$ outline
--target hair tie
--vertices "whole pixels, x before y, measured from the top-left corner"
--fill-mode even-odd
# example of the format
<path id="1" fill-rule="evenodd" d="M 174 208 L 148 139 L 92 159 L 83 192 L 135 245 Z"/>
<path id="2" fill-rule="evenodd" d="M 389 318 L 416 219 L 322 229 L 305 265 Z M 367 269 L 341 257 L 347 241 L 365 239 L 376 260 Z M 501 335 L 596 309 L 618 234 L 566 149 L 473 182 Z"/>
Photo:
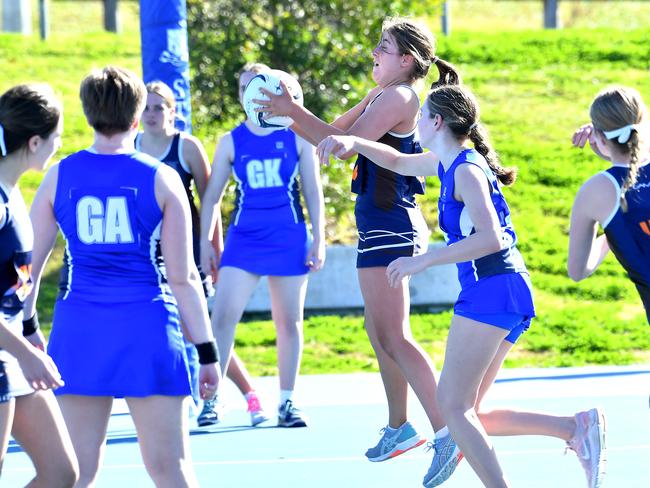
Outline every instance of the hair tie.
<path id="1" fill-rule="evenodd" d="M 477 119 L 469 128 L 469 132 L 470 132 L 477 128 L 479 124 L 479 122 Z"/>
<path id="2" fill-rule="evenodd" d="M 606 138 L 611 140 L 612 139 L 617 138 L 617 141 L 622 144 L 628 142 L 631 135 L 632 130 L 637 130 L 639 126 L 638 124 L 631 124 L 620 128 L 609 131 L 603 131 Z"/>
<path id="3" fill-rule="evenodd" d="M 434 56 L 432 59 L 432 64 L 436 64 L 437 62 L 440 58 L 438 56 Z"/>
<path id="4" fill-rule="evenodd" d="M 4 134 L 4 129 L 1 123 L 0 124 L 0 153 L 4 158 L 7 154 L 7 151 L 5 143 Z"/>

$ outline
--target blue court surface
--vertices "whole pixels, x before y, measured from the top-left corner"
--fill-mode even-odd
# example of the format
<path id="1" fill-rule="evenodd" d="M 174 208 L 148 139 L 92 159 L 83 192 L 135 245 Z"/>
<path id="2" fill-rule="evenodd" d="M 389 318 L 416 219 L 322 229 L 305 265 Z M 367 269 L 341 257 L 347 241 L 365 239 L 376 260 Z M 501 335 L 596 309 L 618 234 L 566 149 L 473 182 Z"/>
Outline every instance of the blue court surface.
<path id="1" fill-rule="evenodd" d="M 222 423 L 212 427 L 192 430 L 191 440 L 193 460 L 202 487 L 330 488 L 367 487 L 381 488 L 418 487 L 429 465 L 431 454 L 420 447 L 388 462 L 369 463 L 362 453 L 379 439 L 378 431 L 386 421 L 386 408 L 380 379 L 377 374 L 348 374 L 300 377 L 296 403 L 308 413 L 311 421 L 308 428 L 286 429 L 276 428 L 275 419 L 251 429 L 243 399 L 229 381 L 225 395 L 229 408 Z M 604 407 L 607 417 L 608 466 L 604 487 L 650 487 L 650 366 L 627 367 L 503 370 L 486 401 L 486 407 L 508 407 L 567 415 L 596 406 Z M 558 439 L 533 436 L 493 437 L 497 453 L 513 487 L 585 487 L 586 483 L 583 470 L 573 452 L 564 453 L 564 443 Z M 97 484 L 99 488 L 153 487 L 143 466 L 131 420 L 122 401 L 116 401 L 109 427 L 107 451 Z M 0 486 L 14 487 L 23 485 L 33 476 L 33 469 L 27 457 L 12 440 L 4 465 Z M 470 488 L 482 486 L 465 459 L 444 487 Z M 258 378 L 255 383 L 263 403 L 270 410 L 276 405 L 277 378 Z M 410 420 L 425 433 L 431 435 L 425 416 L 415 397 L 410 395 Z"/>

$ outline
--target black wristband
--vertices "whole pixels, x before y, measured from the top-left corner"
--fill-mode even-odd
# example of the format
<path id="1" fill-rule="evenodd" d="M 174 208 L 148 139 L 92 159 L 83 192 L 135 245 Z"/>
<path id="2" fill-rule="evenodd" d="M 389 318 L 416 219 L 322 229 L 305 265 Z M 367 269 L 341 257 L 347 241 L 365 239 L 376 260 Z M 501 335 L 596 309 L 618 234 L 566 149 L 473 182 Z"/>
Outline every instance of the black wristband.
<path id="1" fill-rule="evenodd" d="M 33 316 L 27 320 L 23 320 L 22 325 L 23 323 L 23 336 L 29 336 L 35 333 L 39 328 L 38 314 L 35 312 Z"/>
<path id="2" fill-rule="evenodd" d="M 199 344 L 195 344 L 196 349 L 199 357 L 199 364 L 203 365 L 217 363 L 219 362 L 219 356 L 218 351 L 215 340 L 211 340 L 211 341 Z"/>

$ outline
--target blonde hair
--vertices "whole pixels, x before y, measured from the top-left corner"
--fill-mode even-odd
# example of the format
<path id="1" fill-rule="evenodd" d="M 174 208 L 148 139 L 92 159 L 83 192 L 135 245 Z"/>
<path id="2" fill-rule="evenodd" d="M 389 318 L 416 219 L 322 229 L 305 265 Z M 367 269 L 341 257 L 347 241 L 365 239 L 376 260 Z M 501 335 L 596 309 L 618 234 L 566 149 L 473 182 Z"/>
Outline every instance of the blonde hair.
<path id="1" fill-rule="evenodd" d="M 614 86 L 602 90 L 595 98 L 590 107 L 590 115 L 594 128 L 601 132 L 616 130 L 626 126 L 639 124 L 647 119 L 647 108 L 639 92 L 633 88 L 621 86 Z M 616 139 L 607 139 L 616 147 L 618 151 L 630 156 L 629 170 L 626 178 L 621 188 L 620 205 L 623 212 L 627 212 L 627 203 L 625 196 L 628 190 L 633 187 L 637 180 L 640 160 L 641 145 L 642 141 L 638 132 L 634 126 L 627 141 L 621 143 Z"/>
<path id="2" fill-rule="evenodd" d="M 99 133 L 108 136 L 128 131 L 143 112 L 146 102 L 147 90 L 142 80 L 131 71 L 115 66 L 107 66 L 100 70 L 94 70 L 82 80 L 80 87 L 80 96 L 84 113 L 90 126 Z"/>
<path id="3" fill-rule="evenodd" d="M 152 93 L 160 96 L 164 101 L 165 105 L 171 109 L 175 111 L 176 103 L 176 99 L 174 94 L 172 90 L 168 85 L 163 82 L 159 80 L 155 80 L 146 84 L 147 93 Z"/>
<path id="4" fill-rule="evenodd" d="M 253 62 L 249 62 L 242 67 L 237 74 L 237 78 L 239 79 L 243 73 L 250 72 L 257 74 L 263 72 L 269 71 L 272 69 L 265 64 L 261 63 Z"/>

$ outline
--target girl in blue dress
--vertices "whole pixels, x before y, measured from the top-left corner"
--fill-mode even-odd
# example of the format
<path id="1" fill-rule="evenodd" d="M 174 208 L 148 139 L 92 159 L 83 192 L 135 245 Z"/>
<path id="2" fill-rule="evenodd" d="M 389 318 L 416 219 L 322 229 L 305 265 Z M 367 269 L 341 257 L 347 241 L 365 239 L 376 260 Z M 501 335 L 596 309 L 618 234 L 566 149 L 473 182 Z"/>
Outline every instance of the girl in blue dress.
<path id="1" fill-rule="evenodd" d="M 31 273 L 34 236 L 31 223 L 18 183 L 22 174 L 31 169 L 41 171 L 60 146 L 63 124 L 61 107 L 48 86 L 18 85 L 6 91 L 0 98 L 0 469 L 6 452 L 11 433 L 34 463 L 36 475 L 30 484 L 57 487 L 72 487 L 78 479 L 78 468 L 74 450 L 52 390 L 65 384 L 55 364 L 45 352 L 45 343 L 34 311 L 23 312 L 23 305 L 34 284 Z"/>
<path id="2" fill-rule="evenodd" d="M 605 420 L 602 412 L 596 408 L 567 417 L 508 410 L 480 411 L 481 401 L 493 382 L 509 350 L 528 327 L 535 314 L 530 279 L 522 257 L 517 248 L 517 237 L 501 187 L 515 182 L 516 169 L 502 167 L 480 121 L 477 101 L 468 89 L 459 85 L 448 85 L 442 79 L 427 97 L 418 126 L 422 143 L 430 152 L 417 155 L 405 155 L 385 145 L 355 137 L 332 136 L 321 143 L 318 150 L 322 162 L 326 162 L 330 154 L 340 156 L 355 152 L 365 155 L 381 166 L 406 175 L 436 175 L 440 178 L 439 221 L 448 245 L 418 256 L 398 258 L 386 270 L 386 280 L 392 287 L 403 286 L 406 278 L 431 266 L 456 262 L 461 291 L 455 304 L 438 391 L 438 402 L 447 427 L 436 433 L 433 461 L 423 481 L 425 487 L 438 486 L 451 475 L 463 455 L 486 487 L 505 487 L 510 486 L 501 468 L 488 435 L 513 435 L 536 434 L 558 437 L 577 453 L 586 474 L 589 488 L 599 487 L 604 474 L 605 458 Z"/>
<path id="3" fill-rule="evenodd" d="M 204 196 L 201 219 L 201 252 L 202 268 L 218 276 L 212 315 L 212 323 L 223 360 L 222 371 L 226 369 L 233 350 L 235 329 L 260 278 L 267 275 L 272 303 L 272 315 L 277 333 L 277 351 L 280 386 L 280 399 L 278 407 L 278 425 L 282 427 L 303 427 L 307 425 L 307 416 L 294 405 L 293 394 L 299 370 L 303 346 L 303 312 L 308 273 L 321 269 L 325 259 L 324 208 L 318 165 L 311 145 L 288 129 L 272 130 L 259 127 L 249 119 L 222 137 L 215 152 L 211 176 Z M 237 183 L 235 206 L 224 244 L 217 246 L 224 252 L 215 252 L 212 242 L 222 242 L 221 215 L 218 209 L 225 187 L 231 175 Z M 263 65 L 253 64 L 245 66 L 239 75 L 240 97 L 249 81 L 259 72 L 269 68 Z M 300 202 L 301 191 L 304 198 L 311 224 L 311 234 L 307 227 Z M 202 415 L 210 415 L 210 411 L 205 409 Z"/>
<path id="4" fill-rule="evenodd" d="M 81 82 L 80 95 L 87 121 L 94 130 L 93 146 L 71 155 L 49 170 L 35 197 L 30 215 L 39 238 L 34 244 L 33 271 L 37 285 L 60 228 L 65 239 L 66 248 L 50 338 L 50 352 L 66 383 L 56 392 L 79 462 L 81 486 L 93 485 L 99 468 L 112 404 L 115 397 L 125 397 L 136 428 L 144 463 L 156 486 L 197 486 L 189 451 L 189 430 L 186 402 L 192 390 L 182 334 L 196 346 L 200 364 L 199 375 L 201 398 L 212 397 L 220 380 L 216 345 L 209 326 L 207 306 L 192 253 L 190 210 L 180 179 L 175 171 L 154 158 L 134 150 L 134 138 L 145 103 L 146 89 L 141 80 L 129 71 L 111 66 L 93 72 Z M 33 309 L 34 298 L 25 305 L 29 314 Z"/>

